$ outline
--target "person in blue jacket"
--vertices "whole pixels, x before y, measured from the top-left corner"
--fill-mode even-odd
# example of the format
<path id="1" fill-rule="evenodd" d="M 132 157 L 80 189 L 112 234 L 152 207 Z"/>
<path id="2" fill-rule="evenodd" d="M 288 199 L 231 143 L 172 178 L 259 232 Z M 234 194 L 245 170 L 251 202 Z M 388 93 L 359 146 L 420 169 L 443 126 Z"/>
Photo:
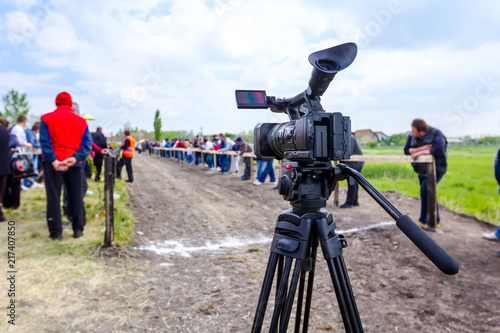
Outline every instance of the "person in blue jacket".
<path id="1" fill-rule="evenodd" d="M 36 122 L 32 127 L 31 129 L 26 129 L 25 131 L 28 143 L 30 143 L 31 144 L 33 148 L 41 148 L 41 146 L 36 136 L 39 132 L 40 126 L 40 122 Z M 33 165 L 36 172 L 39 173 L 41 169 L 40 155 L 34 153 L 33 158 Z M 24 184 L 25 186 L 29 186 L 31 185 L 31 181 L 27 179 L 25 179 Z M 36 180 L 37 177 L 34 177 L 33 180 Z"/>
<path id="2" fill-rule="evenodd" d="M 408 138 L 404 148 L 405 155 L 410 155 L 413 160 L 422 155 L 430 154 L 434 156 L 435 160 L 436 180 L 436 184 L 440 182 L 447 170 L 447 140 L 441 131 L 435 128 L 428 126 L 426 122 L 422 119 L 414 119 L 411 124 L 411 133 Z M 428 230 L 427 219 L 427 179 L 425 166 L 421 163 L 412 163 L 414 170 L 418 175 L 420 186 L 421 209 L 420 216 L 417 223 L 423 230 Z M 437 204 L 437 222 L 436 227 L 440 226 L 439 206 Z"/>

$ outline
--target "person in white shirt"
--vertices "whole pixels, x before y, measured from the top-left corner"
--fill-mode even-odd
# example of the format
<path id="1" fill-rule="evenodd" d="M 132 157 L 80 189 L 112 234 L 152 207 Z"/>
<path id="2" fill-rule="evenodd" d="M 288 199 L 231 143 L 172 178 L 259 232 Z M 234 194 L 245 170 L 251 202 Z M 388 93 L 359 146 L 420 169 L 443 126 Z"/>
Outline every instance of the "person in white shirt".
<path id="1" fill-rule="evenodd" d="M 19 116 L 16 121 L 16 125 L 13 126 L 11 130 L 11 134 L 15 135 L 21 145 L 27 148 L 31 148 L 33 144 L 29 143 L 28 143 L 26 134 L 24 130 L 25 125 L 26 126 L 27 122 L 27 118 L 24 116 Z"/>

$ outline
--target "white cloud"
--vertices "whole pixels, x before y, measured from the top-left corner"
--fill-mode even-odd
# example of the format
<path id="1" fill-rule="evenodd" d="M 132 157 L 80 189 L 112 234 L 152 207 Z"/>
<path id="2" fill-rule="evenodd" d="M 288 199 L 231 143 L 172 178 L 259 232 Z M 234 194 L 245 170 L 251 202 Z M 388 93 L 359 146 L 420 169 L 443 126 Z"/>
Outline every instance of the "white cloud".
<path id="1" fill-rule="evenodd" d="M 429 2 L 417 4 L 401 0 L 401 10 L 393 13 L 385 22 L 379 13 L 389 10 L 389 2 L 381 1 L 355 5 L 307 1 L 220 0 L 212 1 L 97 1 L 76 2 L 58 0 L 59 5 L 40 13 L 40 4 L 26 1 L 17 9 L 1 14 L 6 21 L 0 24 L 0 31 L 24 37 L 23 43 L 17 50 L 5 51 L 10 43 L 1 37 L 0 70 L 0 88 L 4 91 L 14 88 L 28 93 L 41 108 L 51 108 L 50 102 L 60 90 L 70 91 L 106 129 L 115 131 L 126 122 L 152 130 L 155 110 L 160 109 L 164 129 L 198 129 L 203 126 L 206 132 L 237 132 L 250 129 L 258 122 L 273 121 L 286 121 L 286 117 L 263 110 L 237 110 L 234 101 L 234 89 L 266 89 L 270 95 L 290 97 L 306 89 L 312 68 L 306 59 L 311 52 L 349 41 L 374 22 L 379 24 L 380 32 L 370 35 L 369 43 L 360 45 L 358 57 L 348 69 L 338 74 L 323 98 L 323 105 L 327 111 L 340 111 L 352 117 L 354 129 L 367 128 L 382 130 L 388 134 L 406 131 L 412 119 L 419 116 L 451 135 L 498 131 L 498 121 L 488 122 L 495 113 L 498 90 L 493 92 L 469 113 L 473 121 L 465 119 L 458 125 L 457 115 L 446 113 L 456 103 L 462 103 L 474 94 L 479 78 L 492 74 L 500 80 L 500 71 L 493 54 L 499 54 L 500 44 L 498 37 L 481 37 L 468 47 L 457 47 L 468 43 L 459 36 L 449 36 L 454 27 L 463 31 L 462 22 L 442 18 L 447 30 L 415 30 L 417 21 L 426 19 L 436 4 Z M 471 10 L 473 16 L 484 15 L 481 20 L 467 22 L 468 37 L 492 23 L 497 14 Z M 449 11 L 460 14 L 475 5 L 464 2 Z"/>

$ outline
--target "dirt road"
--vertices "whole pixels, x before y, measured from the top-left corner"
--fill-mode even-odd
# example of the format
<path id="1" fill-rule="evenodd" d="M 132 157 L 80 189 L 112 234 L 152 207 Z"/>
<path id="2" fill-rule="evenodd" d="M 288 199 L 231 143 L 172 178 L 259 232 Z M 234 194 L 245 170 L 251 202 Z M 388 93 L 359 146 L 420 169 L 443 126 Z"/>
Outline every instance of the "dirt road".
<path id="1" fill-rule="evenodd" d="M 115 331 L 132 332 L 250 332 L 252 322 L 269 254 L 269 249 L 277 214 L 290 207 L 270 185 L 253 186 L 233 175 L 219 175 L 203 167 L 180 165 L 176 161 L 138 155 L 134 160 L 135 182 L 130 185 L 131 204 L 138 226 L 134 240 L 135 252 L 130 264 L 130 274 L 117 288 L 132 295 L 122 305 L 130 314 L 129 323 L 115 324 Z M 445 276 L 392 224 L 386 223 L 371 229 L 363 228 L 392 220 L 364 191 L 360 191 L 360 207 L 352 209 L 333 209 L 331 198 L 326 209 L 332 212 L 339 230 L 343 230 L 349 245 L 343 252 L 365 332 L 498 332 L 500 325 L 500 258 L 493 254 L 500 244 L 482 240 L 481 234 L 494 229 L 476 220 L 441 209 L 442 224 L 441 231 L 431 235 L 459 261 L 461 271 L 455 276 Z M 317 265 L 310 332 L 343 332 L 343 327 L 332 285 L 325 262 L 321 257 Z M 419 211 L 419 199 L 405 197 L 396 193 L 384 193 L 402 213 L 416 218 Z"/>

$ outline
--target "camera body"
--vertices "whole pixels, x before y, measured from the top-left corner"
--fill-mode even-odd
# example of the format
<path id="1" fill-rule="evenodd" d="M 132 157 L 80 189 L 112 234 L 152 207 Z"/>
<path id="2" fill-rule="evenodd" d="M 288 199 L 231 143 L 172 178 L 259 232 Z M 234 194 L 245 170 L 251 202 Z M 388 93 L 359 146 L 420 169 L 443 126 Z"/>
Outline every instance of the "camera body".
<path id="1" fill-rule="evenodd" d="M 346 68 L 354 61 L 357 53 L 357 46 L 353 43 L 347 43 L 310 54 L 309 61 L 313 67 L 308 87 L 305 91 L 292 98 L 277 98 L 273 96 L 268 96 L 264 90 L 235 90 L 237 107 L 241 109 L 260 109 L 269 108 L 272 112 L 288 114 L 290 122 L 282 123 L 258 123 L 254 129 L 254 150 L 256 155 L 261 158 L 267 158 L 286 159 L 293 162 L 308 162 L 350 159 L 351 146 L 351 127 L 350 118 L 343 116 L 340 112 L 329 113 L 323 110 L 320 99 L 337 73 Z"/>
<path id="2" fill-rule="evenodd" d="M 305 162 L 349 159 L 351 150 L 350 146 L 351 142 L 350 138 L 351 126 L 349 117 L 345 117 L 340 113 L 315 112 L 305 115 L 298 119 L 290 122 L 280 124 L 272 123 L 260 123 L 255 126 L 254 131 L 254 150 L 257 157 L 266 158 L 286 159 L 292 161 L 303 161 Z"/>

